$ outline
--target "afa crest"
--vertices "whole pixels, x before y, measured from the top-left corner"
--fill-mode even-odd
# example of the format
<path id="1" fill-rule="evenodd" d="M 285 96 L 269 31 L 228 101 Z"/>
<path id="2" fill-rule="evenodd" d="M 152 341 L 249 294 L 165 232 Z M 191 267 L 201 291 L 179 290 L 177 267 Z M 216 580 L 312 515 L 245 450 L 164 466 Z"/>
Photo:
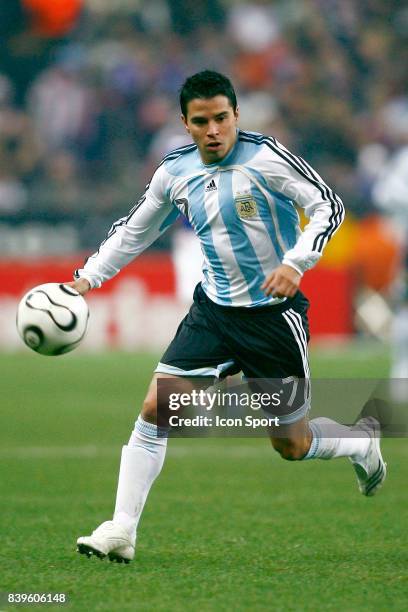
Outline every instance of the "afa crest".
<path id="1" fill-rule="evenodd" d="M 237 212 L 239 217 L 243 219 L 247 219 L 257 215 L 258 211 L 256 202 L 251 194 L 238 194 L 235 198 L 235 204 Z"/>

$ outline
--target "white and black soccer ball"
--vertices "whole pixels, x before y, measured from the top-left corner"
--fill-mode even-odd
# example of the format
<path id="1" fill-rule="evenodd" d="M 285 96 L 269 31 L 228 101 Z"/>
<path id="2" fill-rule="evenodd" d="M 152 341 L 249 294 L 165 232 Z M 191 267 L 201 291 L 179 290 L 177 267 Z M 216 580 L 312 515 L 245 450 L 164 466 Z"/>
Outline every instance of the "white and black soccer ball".
<path id="1" fill-rule="evenodd" d="M 46 283 L 33 288 L 24 295 L 19 304 L 17 312 L 17 331 L 26 345 L 33 350 L 43 355 L 54 356 L 70 352 L 78 346 L 86 333 L 89 315 L 88 305 L 82 295 L 68 285 L 56 283 Z"/>

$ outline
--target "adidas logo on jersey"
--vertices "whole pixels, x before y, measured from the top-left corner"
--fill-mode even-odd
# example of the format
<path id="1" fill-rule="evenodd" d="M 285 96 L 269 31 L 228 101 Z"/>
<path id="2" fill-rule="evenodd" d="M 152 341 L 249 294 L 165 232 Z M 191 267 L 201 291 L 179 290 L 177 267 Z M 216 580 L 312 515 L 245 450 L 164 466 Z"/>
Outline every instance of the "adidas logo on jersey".
<path id="1" fill-rule="evenodd" d="M 215 183 L 214 179 L 212 179 L 209 184 L 205 187 L 205 192 L 217 191 L 217 187 Z"/>

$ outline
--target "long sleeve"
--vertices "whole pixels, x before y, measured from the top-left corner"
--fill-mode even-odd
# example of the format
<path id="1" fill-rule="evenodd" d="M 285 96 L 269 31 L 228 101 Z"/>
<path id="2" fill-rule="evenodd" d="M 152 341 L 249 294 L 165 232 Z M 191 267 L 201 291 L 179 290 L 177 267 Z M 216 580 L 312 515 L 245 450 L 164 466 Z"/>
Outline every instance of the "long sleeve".
<path id="1" fill-rule="evenodd" d="M 154 175 L 144 194 L 126 217 L 122 217 L 113 224 L 106 238 L 99 247 L 98 251 L 88 258 L 83 268 L 75 271 L 74 278 L 86 278 L 90 283 L 92 288 L 100 287 L 102 283 L 116 275 L 119 271 L 148 247 L 172 224 L 179 215 L 179 211 L 166 196 L 165 181 L 165 173 L 163 166 L 159 166 Z"/>
<path id="2" fill-rule="evenodd" d="M 321 257 L 324 247 L 340 226 L 344 218 L 344 207 L 340 197 L 330 189 L 316 171 L 311 168 L 303 159 L 294 155 L 274 139 L 268 139 L 269 157 L 269 163 L 265 171 L 270 186 L 273 190 L 283 194 L 304 209 L 306 216 L 311 220 L 300 234 L 295 245 L 284 254 L 283 263 L 290 265 L 301 273 L 313 267 Z"/>

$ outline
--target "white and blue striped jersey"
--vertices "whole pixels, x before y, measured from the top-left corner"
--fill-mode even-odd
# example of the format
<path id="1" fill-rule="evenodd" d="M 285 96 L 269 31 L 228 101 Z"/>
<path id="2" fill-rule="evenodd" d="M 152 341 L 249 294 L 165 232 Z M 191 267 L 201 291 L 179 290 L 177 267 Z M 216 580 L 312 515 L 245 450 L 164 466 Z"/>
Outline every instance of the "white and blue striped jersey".
<path id="1" fill-rule="evenodd" d="M 162 160 L 144 194 L 128 215 L 114 223 L 100 249 L 88 259 L 83 269 L 76 271 L 76 277 L 86 277 L 94 289 L 112 277 L 150 245 L 182 214 L 187 217 L 200 241 L 203 257 L 203 289 L 211 300 L 221 305 L 232 306 L 260 306 L 283 301 L 264 294 L 260 287 L 267 276 L 281 263 L 290 265 L 302 274 L 319 260 L 325 245 L 341 224 L 344 216 L 344 208 L 341 200 L 303 159 L 292 154 L 274 138 L 255 133 L 238 130 L 236 143 L 226 157 L 217 163 L 204 165 L 195 144 L 187 145 L 171 152 Z M 298 214 L 295 205 L 302 207 L 310 220 L 304 230 L 300 231 Z"/>

